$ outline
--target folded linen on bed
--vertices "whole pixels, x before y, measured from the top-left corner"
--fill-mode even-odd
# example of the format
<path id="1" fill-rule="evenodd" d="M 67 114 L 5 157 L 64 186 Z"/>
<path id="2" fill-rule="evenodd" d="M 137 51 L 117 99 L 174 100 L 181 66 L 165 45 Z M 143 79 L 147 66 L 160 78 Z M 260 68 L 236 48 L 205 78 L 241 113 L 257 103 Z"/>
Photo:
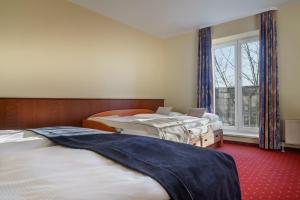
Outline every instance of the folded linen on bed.
<path id="1" fill-rule="evenodd" d="M 198 133 L 203 131 L 203 126 L 206 126 L 206 130 L 209 123 L 209 119 L 205 118 L 200 118 L 189 116 L 182 115 L 180 116 L 167 116 L 155 114 L 139 114 L 132 116 L 113 116 L 95 117 L 89 118 L 89 120 L 96 121 L 103 123 L 107 125 L 116 128 L 120 132 L 124 133 L 124 130 L 135 130 L 135 134 L 136 133 L 146 132 L 141 135 L 153 137 L 158 137 L 161 139 L 169 140 L 177 142 L 185 143 L 189 143 L 189 140 L 194 131 L 188 131 L 191 129 L 197 129 Z"/>
<path id="2" fill-rule="evenodd" d="M 203 118 L 205 118 L 209 119 L 210 122 L 214 122 L 219 121 L 219 116 L 213 113 L 204 113 Z"/>
<path id="3" fill-rule="evenodd" d="M 3 156 L 7 156 L 14 153 L 28 151 L 34 149 L 36 149 L 42 147 L 47 147 L 53 145 L 53 143 L 49 140 L 42 136 L 33 133 L 29 131 L 13 130 L 4 130 L 0 131 L 0 157 Z"/>
<path id="4" fill-rule="evenodd" d="M 176 200 L 201 199 L 228 200 L 232 200 L 241 199 L 239 183 L 236 167 L 233 158 L 226 154 L 212 150 L 199 148 L 188 145 L 147 137 L 119 134 L 104 134 L 100 131 L 71 127 L 50 127 L 48 128 L 31 129 L 32 131 L 45 136 L 57 144 L 71 148 L 84 149 L 90 150 L 130 168 L 147 175 L 151 177 L 161 184 L 166 190 L 172 199 Z"/>
<path id="5" fill-rule="evenodd" d="M 139 122 L 140 123 L 144 125 L 156 127 L 158 131 L 160 140 L 161 139 L 168 140 L 185 143 L 189 143 L 190 134 L 183 121 L 180 121 L 173 118 L 159 118 L 155 119 L 147 120 Z"/>
<path id="6" fill-rule="evenodd" d="M 217 121 L 210 123 L 210 125 L 213 130 L 217 130 L 222 129 L 223 123 L 220 121 Z"/>

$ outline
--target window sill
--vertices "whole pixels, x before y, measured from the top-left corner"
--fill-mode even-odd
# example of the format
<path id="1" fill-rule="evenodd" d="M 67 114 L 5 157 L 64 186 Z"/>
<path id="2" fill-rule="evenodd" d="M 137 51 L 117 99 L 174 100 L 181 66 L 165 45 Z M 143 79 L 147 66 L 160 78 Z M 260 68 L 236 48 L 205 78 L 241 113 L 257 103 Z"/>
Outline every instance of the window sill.
<path id="1" fill-rule="evenodd" d="M 252 138 L 258 139 L 256 138 L 260 137 L 258 135 L 258 133 L 246 133 L 240 132 L 228 131 L 224 130 L 224 136 L 237 137 Z"/>

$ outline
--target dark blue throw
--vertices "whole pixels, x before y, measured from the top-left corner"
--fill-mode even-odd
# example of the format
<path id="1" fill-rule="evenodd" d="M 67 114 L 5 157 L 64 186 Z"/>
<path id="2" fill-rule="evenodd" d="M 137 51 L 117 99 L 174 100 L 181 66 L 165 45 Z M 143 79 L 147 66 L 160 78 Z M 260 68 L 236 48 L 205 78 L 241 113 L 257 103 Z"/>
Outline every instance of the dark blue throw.
<path id="1" fill-rule="evenodd" d="M 241 195 L 238 176 L 234 160 L 230 155 L 216 151 L 179 143 L 147 137 L 121 134 L 104 134 L 105 132 L 89 129 L 73 127 L 50 127 L 46 128 L 31 129 L 31 130 L 48 138 L 57 144 L 67 147 L 72 148 L 89 150 L 97 153 L 118 163 L 151 177 L 161 184 L 173 200 L 241 200 Z"/>

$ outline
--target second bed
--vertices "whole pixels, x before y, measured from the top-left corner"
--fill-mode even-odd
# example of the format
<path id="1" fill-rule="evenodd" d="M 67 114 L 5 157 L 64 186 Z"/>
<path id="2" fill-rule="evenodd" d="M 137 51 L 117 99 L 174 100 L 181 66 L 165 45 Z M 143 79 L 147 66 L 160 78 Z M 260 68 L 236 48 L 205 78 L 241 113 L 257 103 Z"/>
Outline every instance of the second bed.
<path id="1" fill-rule="evenodd" d="M 222 124 L 217 115 L 210 113 L 204 113 L 202 117 L 195 117 L 175 112 L 165 115 L 155 113 L 151 110 L 145 109 L 130 109 L 126 110 L 115 110 L 97 113 L 83 120 L 83 127 L 116 132 L 127 134 L 132 134 L 152 137 L 190 144 L 202 147 L 212 146 L 222 146 L 223 142 L 223 137 Z"/>

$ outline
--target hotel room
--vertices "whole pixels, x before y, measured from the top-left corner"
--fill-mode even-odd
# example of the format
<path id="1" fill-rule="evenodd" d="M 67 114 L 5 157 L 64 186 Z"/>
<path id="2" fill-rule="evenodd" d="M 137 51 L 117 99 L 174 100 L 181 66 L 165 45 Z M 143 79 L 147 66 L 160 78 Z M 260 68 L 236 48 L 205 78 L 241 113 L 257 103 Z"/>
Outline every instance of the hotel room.
<path id="1" fill-rule="evenodd" d="M 246 1 L 232 0 L 119 0 L 0 0 L 0 200 L 163 200 L 257 200 L 261 199 L 284 200 L 300 200 L 300 38 L 300 0 L 250 0 Z"/>

